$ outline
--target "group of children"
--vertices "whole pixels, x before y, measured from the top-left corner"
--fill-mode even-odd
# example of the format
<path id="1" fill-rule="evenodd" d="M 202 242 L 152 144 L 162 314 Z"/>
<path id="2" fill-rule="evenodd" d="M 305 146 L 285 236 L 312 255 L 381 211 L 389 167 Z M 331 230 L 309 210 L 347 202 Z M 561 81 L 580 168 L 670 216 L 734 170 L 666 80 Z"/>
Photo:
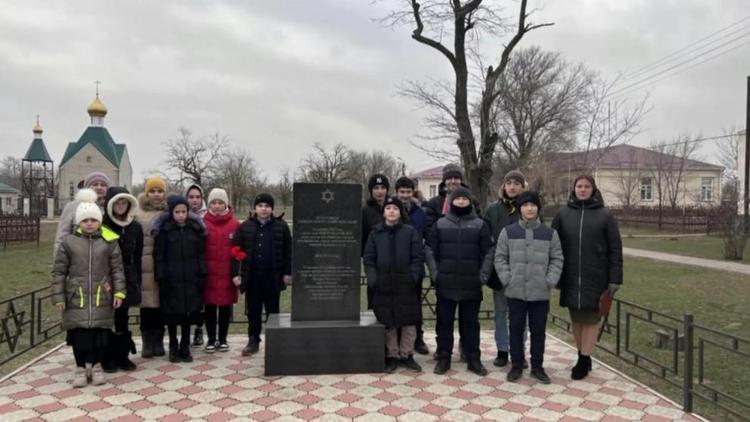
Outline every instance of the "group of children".
<path id="1" fill-rule="evenodd" d="M 234 218 L 226 191 L 213 188 L 205 205 L 201 186 L 191 185 L 183 196 L 166 197 L 166 183 L 157 175 L 146 180 L 145 191 L 137 200 L 121 187 L 109 187 L 102 210 L 96 203 L 96 193 L 85 188 L 78 193 L 74 232 L 64 237 L 55 254 L 52 284 L 55 302 L 63 311 L 63 324 L 77 364 L 72 384 L 78 387 L 106 382 L 102 372 L 136 369 L 128 354 L 136 351 L 127 323 L 129 306 L 140 306 L 140 326 L 143 340 L 142 357 L 165 356 L 163 341 L 165 325 L 169 334 L 168 357 L 171 362 L 191 362 L 190 326 L 205 324 L 207 333 L 206 353 L 229 351 L 227 335 L 232 305 L 238 301 L 238 290 L 245 293 L 248 321 L 248 342 L 241 354 L 250 355 L 259 350 L 263 308 L 268 313 L 279 313 L 279 293 L 291 284 L 291 235 L 286 221 L 273 215 L 274 199 L 269 193 L 256 196 L 252 213 L 242 224 Z M 396 184 L 397 196 L 388 196 L 389 182 L 385 175 L 374 175 L 367 184 L 371 195 L 363 211 L 363 260 L 368 286 L 368 304 L 386 328 L 386 372 L 394 372 L 400 365 L 421 372 L 413 353 L 428 354 L 421 330 L 422 281 L 426 264 L 437 299 L 436 318 L 437 345 L 435 374 L 449 371 L 454 343 L 454 319 L 458 310 L 459 351 L 469 370 L 481 376 L 488 374 L 480 359 L 478 315 L 485 283 L 494 289 L 497 355 L 495 366 L 513 364 L 507 378 L 510 382 L 519 379 L 526 364 L 523 340 L 528 326 L 531 342 L 531 376 L 546 384 L 550 381 L 543 367 L 545 328 L 551 289 L 557 284 L 562 271 L 563 255 L 558 234 L 540 222 L 541 202 L 538 193 L 526 192 L 523 175 L 516 170 L 505 175 L 499 198 L 482 217 L 471 192 L 463 183 L 460 169 L 446 165 L 438 195 L 422 204 L 415 200 L 414 182 L 402 177 Z"/>
<path id="2" fill-rule="evenodd" d="M 434 374 L 445 374 L 450 368 L 454 342 L 454 320 L 458 310 L 459 350 L 468 370 L 482 376 L 488 374 L 481 362 L 479 313 L 483 295 L 483 286 L 489 282 L 495 293 L 497 356 L 493 364 L 500 367 L 507 365 L 509 350 L 512 366 L 506 378 L 511 382 L 520 379 L 525 364 L 524 339 L 527 326 L 530 333 L 531 376 L 543 383 L 551 382 L 543 367 L 545 328 L 551 292 L 558 282 L 562 271 L 563 257 L 560 240 L 556 232 L 540 221 L 541 202 L 538 193 L 526 191 L 524 175 L 514 170 L 507 174 L 500 189 L 500 199 L 490 206 L 484 216 L 480 216 L 478 204 L 465 184 L 459 168 L 448 165 L 443 170 L 443 178 L 438 195 L 423 203 L 420 212 L 406 212 L 403 203 L 419 208 L 413 201 L 414 185 L 401 179 L 396 183 L 397 196 L 388 196 L 389 182 L 383 174 L 373 175 L 368 185 L 370 196 L 363 210 L 363 230 L 366 237 L 363 258 L 367 279 L 369 304 L 378 319 L 386 328 L 386 372 L 393 372 L 400 365 L 420 372 L 421 368 L 412 357 L 420 338 L 417 328 L 421 322 L 421 285 L 425 263 L 435 290 L 437 348 Z M 380 220 L 373 216 L 377 205 L 380 209 Z M 412 226 L 411 215 L 417 216 Z"/>
<path id="3" fill-rule="evenodd" d="M 166 182 L 155 175 L 146 180 L 144 193 L 137 199 L 121 187 L 109 187 L 103 200 L 97 201 L 97 192 L 82 188 L 76 196 L 72 233 L 64 236 L 55 251 L 52 284 L 54 302 L 62 311 L 67 343 L 72 346 L 76 364 L 72 382 L 75 387 L 83 387 L 89 382 L 98 385 L 105 383 L 104 372 L 135 369 L 136 365 L 127 357 L 136 351 L 128 325 L 128 309 L 132 306 L 140 306 L 140 326 L 143 342 L 141 353 L 144 358 L 166 355 L 163 340 L 166 325 L 169 337 L 168 358 L 171 362 L 192 362 L 190 335 L 191 325 L 205 325 L 208 337 L 204 350 L 208 353 L 229 351 L 227 337 L 232 305 L 238 301 L 238 289 L 246 293 L 246 313 L 250 322 L 249 341 L 241 354 L 250 355 L 259 349 L 263 307 L 267 313 L 279 312 L 279 292 L 291 283 L 291 238 L 289 228 L 283 218 L 273 216 L 274 199 L 270 194 L 260 194 L 255 198 L 253 211 L 242 224 L 234 218 L 227 193 L 222 189 L 212 189 L 205 206 L 202 189 L 197 185 L 190 186 L 185 195 L 166 196 Z"/>

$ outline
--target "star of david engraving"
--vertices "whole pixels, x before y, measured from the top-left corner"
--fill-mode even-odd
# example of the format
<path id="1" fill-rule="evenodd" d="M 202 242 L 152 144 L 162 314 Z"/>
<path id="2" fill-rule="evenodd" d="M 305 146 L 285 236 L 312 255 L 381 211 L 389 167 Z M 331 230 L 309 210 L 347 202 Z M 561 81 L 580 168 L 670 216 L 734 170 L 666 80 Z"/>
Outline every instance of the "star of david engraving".
<path id="1" fill-rule="evenodd" d="M 327 190 L 322 192 L 322 195 L 321 200 L 327 203 L 327 204 L 330 202 L 335 200 L 334 195 L 334 193 L 327 189 Z"/>

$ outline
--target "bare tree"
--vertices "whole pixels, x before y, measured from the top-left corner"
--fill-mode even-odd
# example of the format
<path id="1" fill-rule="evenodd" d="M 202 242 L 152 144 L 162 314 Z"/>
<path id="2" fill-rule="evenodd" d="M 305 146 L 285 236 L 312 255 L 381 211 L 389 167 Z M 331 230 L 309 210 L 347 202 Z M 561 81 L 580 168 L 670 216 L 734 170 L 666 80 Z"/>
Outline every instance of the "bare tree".
<path id="1" fill-rule="evenodd" d="M 237 208 L 246 204 L 251 203 L 254 196 L 253 191 L 253 187 L 262 179 L 256 166 L 255 161 L 246 150 L 237 148 L 222 155 L 219 159 L 211 183 L 216 186 L 219 186 L 227 190 L 231 201 Z"/>
<path id="2" fill-rule="evenodd" d="M 215 172 L 218 159 L 224 155 L 229 144 L 228 138 L 217 132 L 208 137 L 197 139 L 193 138 L 191 131 L 183 127 L 179 130 L 179 138 L 167 140 L 163 143 L 167 157 L 164 162 L 175 173 L 173 178 L 179 183 L 192 182 L 203 186 L 209 183 Z"/>
<path id="3" fill-rule="evenodd" d="M 350 151 L 348 162 L 348 173 L 351 180 L 352 181 L 366 187 L 369 179 L 373 174 L 380 173 L 394 179 L 399 172 L 400 165 L 396 158 L 387 152 L 381 151 Z"/>
<path id="4" fill-rule="evenodd" d="M 293 198 L 293 186 L 294 180 L 289 169 L 285 169 L 282 173 L 277 183 L 271 186 L 271 189 L 276 197 L 277 200 L 282 206 L 287 207 L 292 204 Z"/>
<path id="5" fill-rule="evenodd" d="M 622 207 L 627 208 L 634 206 L 639 194 L 639 190 L 643 173 L 638 162 L 636 160 L 632 160 L 627 167 L 619 169 L 616 176 L 616 187 L 613 193 L 614 195 L 619 201 Z"/>
<path id="6" fill-rule="evenodd" d="M 22 181 L 21 160 L 11 156 L 5 156 L 0 164 L 0 182 L 4 183 L 21 191 L 22 189 Z"/>
<path id="7" fill-rule="evenodd" d="M 299 179 L 306 182 L 331 183 L 341 183 L 349 180 L 348 167 L 349 149 L 344 145 L 340 143 L 335 145 L 329 151 L 317 141 L 313 146 L 313 152 L 303 159 L 299 167 L 300 176 Z"/>
<path id="8" fill-rule="evenodd" d="M 491 130 L 499 134 L 499 146 L 513 168 L 527 169 L 530 161 L 545 153 L 574 148 L 576 141 L 576 133 L 584 106 L 589 99 L 591 91 L 590 86 L 596 76 L 582 64 L 573 65 L 565 61 L 559 53 L 544 51 L 537 46 L 515 51 L 506 70 L 497 81 L 497 89 L 500 94 L 491 107 L 490 120 Z"/>
<path id="9" fill-rule="evenodd" d="M 685 196 L 685 172 L 689 166 L 689 162 L 697 148 L 698 144 L 694 140 L 687 136 L 681 136 L 666 146 L 664 153 L 668 156 L 664 157 L 666 166 L 661 166 L 660 170 L 663 174 L 663 179 L 665 183 L 666 195 L 672 210 L 677 210 L 680 200 L 680 195 Z"/>
<path id="10" fill-rule="evenodd" d="M 651 108 L 648 102 L 648 94 L 633 102 L 629 98 L 616 97 L 612 95 L 621 78 L 618 77 L 610 81 L 599 78 L 594 79 L 588 88 L 590 91 L 587 100 L 581 113 L 583 119 L 579 127 L 579 137 L 578 144 L 586 153 L 584 161 L 585 167 L 591 172 L 597 167 L 600 160 L 610 147 L 630 142 L 634 137 L 640 133 L 640 125 L 642 120 Z"/>
<path id="11" fill-rule="evenodd" d="M 452 68 L 455 79 L 449 90 L 450 103 L 437 96 L 425 97 L 432 101 L 422 101 L 426 106 L 442 115 L 452 118 L 457 136 L 456 142 L 467 179 L 481 203 L 486 203 L 488 197 L 493 164 L 493 158 L 499 139 L 499 134 L 491 129 L 491 106 L 501 93 L 498 89 L 498 81 L 508 65 L 512 51 L 527 33 L 538 28 L 551 25 L 551 23 L 533 24 L 527 21 L 531 13 L 527 11 L 527 0 L 521 0 L 514 32 L 495 63 L 483 68 L 478 97 L 478 129 L 473 126 L 470 112 L 469 61 L 466 53 L 478 55 L 479 45 L 484 37 L 505 35 L 511 27 L 507 18 L 503 17 L 500 9 L 482 0 L 463 1 L 459 0 L 410 0 L 406 9 L 395 11 L 384 18 L 383 22 L 389 25 L 413 25 L 412 39 L 433 49 L 446 58 Z M 452 36 L 452 48 L 443 39 L 449 40 Z M 475 129 L 479 130 L 479 136 L 475 137 Z M 421 90 L 429 94 L 429 90 Z"/>

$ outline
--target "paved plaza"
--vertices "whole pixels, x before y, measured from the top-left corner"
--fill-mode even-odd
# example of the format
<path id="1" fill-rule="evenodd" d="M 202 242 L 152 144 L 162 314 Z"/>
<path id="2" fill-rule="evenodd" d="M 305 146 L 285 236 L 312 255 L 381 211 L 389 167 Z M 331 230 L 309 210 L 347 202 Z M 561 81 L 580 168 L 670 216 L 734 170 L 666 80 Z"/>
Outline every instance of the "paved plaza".
<path id="1" fill-rule="evenodd" d="M 221 421 L 233 420 L 280 421 L 476 421 L 480 420 L 521 421 L 696 421 L 700 419 L 682 412 L 680 407 L 595 361 L 592 376 L 583 381 L 570 381 L 569 370 L 576 357 L 576 351 L 553 337 L 548 337 L 545 366 L 552 379 L 552 385 L 542 385 L 529 378 L 526 370 L 520 383 L 505 382 L 506 367 L 501 370 L 490 365 L 495 350 L 490 331 L 482 332 L 483 361 L 491 373 L 484 378 L 465 371 L 465 364 L 454 361 L 452 370 L 442 377 L 432 374 L 433 362 L 430 357 L 418 356 L 425 372 L 416 373 L 403 369 L 394 374 L 375 374 L 263 377 L 263 347 L 258 355 L 251 357 L 239 356 L 245 338 L 230 337 L 231 352 L 208 355 L 194 349 L 195 362 L 188 364 L 173 364 L 162 358 L 148 360 L 136 359 L 140 369 L 130 373 L 107 374 L 109 383 L 103 386 L 74 389 L 69 386 L 73 363 L 70 347 L 60 347 L 0 383 L 0 419 L 4 422 L 27 420 L 63 421 L 74 420 L 138 421 L 143 420 L 181 421 L 188 420 Z"/>

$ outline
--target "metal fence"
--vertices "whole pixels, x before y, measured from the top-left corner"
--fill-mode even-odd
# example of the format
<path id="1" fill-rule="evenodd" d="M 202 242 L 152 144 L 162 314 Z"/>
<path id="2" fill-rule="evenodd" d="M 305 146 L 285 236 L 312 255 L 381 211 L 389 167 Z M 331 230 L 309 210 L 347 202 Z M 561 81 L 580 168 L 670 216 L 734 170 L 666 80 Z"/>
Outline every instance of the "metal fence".
<path id="1" fill-rule="evenodd" d="M 719 232 L 722 228 L 721 216 L 718 208 L 682 208 L 674 210 L 665 206 L 661 210 L 655 207 L 610 208 L 610 212 L 616 217 L 619 224 L 627 226 L 688 233 L 704 233 L 708 234 Z"/>
<path id="2" fill-rule="evenodd" d="M 692 412 L 697 399 L 730 413 L 742 420 L 750 420 L 750 403 L 726 384 L 737 383 L 742 386 L 746 382 L 737 368 L 747 367 L 745 375 L 750 374 L 750 340 L 696 323 L 691 313 L 676 317 L 627 301 L 615 299 L 609 316 L 602 325 L 598 348 L 622 361 L 664 381 L 682 392 L 682 407 L 687 412 Z M 0 301 L 0 367 L 52 339 L 62 332 L 60 314 L 52 304 L 50 287 L 44 287 Z M 428 321 L 435 319 L 434 289 L 426 282 L 422 300 L 424 319 Z M 552 311 L 549 323 L 569 332 L 573 330 L 568 318 Z M 660 336 L 666 339 L 663 350 L 656 348 L 647 339 Z M 479 316 L 481 320 L 493 320 L 493 310 L 482 309 Z M 138 312 L 132 314 L 130 324 L 138 324 Z M 233 324 L 246 324 L 245 319 L 233 319 Z M 722 366 L 732 365 L 728 370 Z"/>
<path id="3" fill-rule="evenodd" d="M 40 235 L 40 219 L 38 216 L 34 217 L 18 216 L 2 215 L 0 218 L 0 241 L 5 249 L 9 243 L 27 241 L 34 241 L 39 245 Z"/>
<path id="4" fill-rule="evenodd" d="M 742 420 L 750 420 L 750 403 L 728 385 L 747 382 L 742 377 L 742 367 L 746 371 L 745 376 L 750 373 L 750 340 L 698 324 L 690 313 L 676 317 L 627 301 L 615 299 L 609 316 L 601 326 L 600 339 L 597 345 L 599 349 L 681 390 L 683 411 L 693 412 L 694 401 L 698 399 L 729 413 Z M 550 313 L 550 322 L 556 326 L 570 332 L 572 325 L 569 319 L 556 313 Z M 667 339 L 660 346 L 665 349 L 659 350 L 656 346 L 660 339 Z M 721 376 L 721 383 L 717 382 Z"/>

